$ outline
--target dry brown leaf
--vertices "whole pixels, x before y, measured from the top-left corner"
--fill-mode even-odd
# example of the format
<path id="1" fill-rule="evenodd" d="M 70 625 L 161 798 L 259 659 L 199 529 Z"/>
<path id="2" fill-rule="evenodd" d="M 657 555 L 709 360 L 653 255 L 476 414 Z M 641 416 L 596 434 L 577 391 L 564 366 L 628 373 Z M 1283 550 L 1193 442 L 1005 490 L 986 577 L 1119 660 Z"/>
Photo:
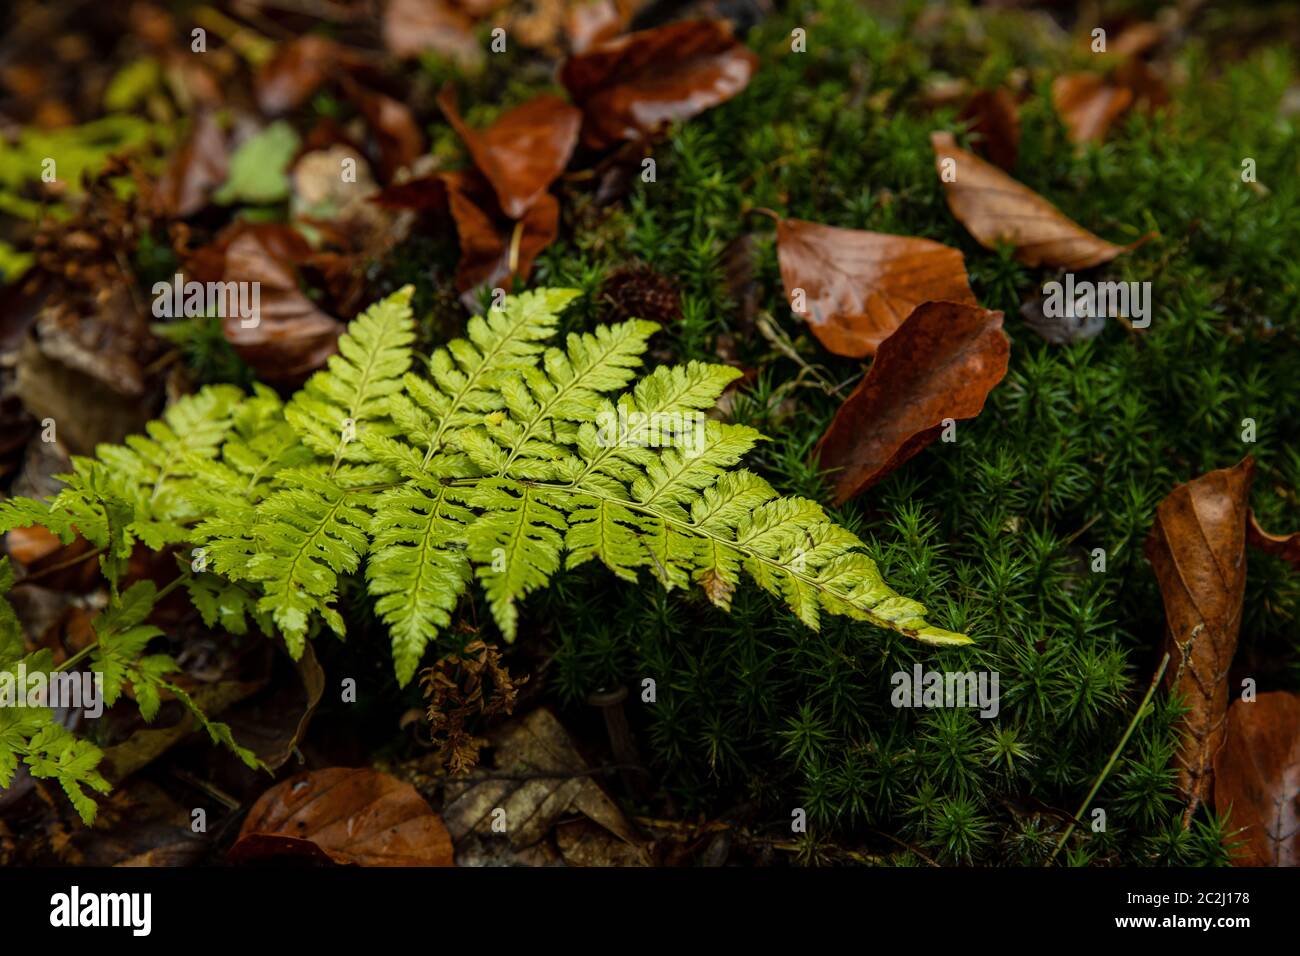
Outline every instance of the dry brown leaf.
<path id="1" fill-rule="evenodd" d="M 923 301 L 944 300 L 976 305 L 976 300 L 969 287 L 962 252 L 926 239 L 838 228 L 795 219 L 778 220 L 778 257 L 786 296 L 822 344 L 832 353 L 857 358 L 875 354 L 881 343 L 892 334 Z M 799 289 L 803 291 L 803 308 L 799 311 Z"/>
<path id="2" fill-rule="evenodd" d="M 1208 793 L 1214 759 L 1222 743 L 1228 702 L 1227 678 L 1238 640 L 1246 575 L 1245 546 L 1248 502 L 1255 466 L 1248 456 L 1232 468 L 1215 470 L 1176 487 L 1160 504 L 1144 550 L 1155 571 L 1166 614 L 1165 648 L 1171 660 L 1164 682 L 1180 694 L 1189 710 L 1183 719 L 1179 756 L 1180 784 L 1187 801 L 1186 822 Z"/>
<path id="3" fill-rule="evenodd" d="M 992 90 L 982 89 L 975 91 L 957 119 L 971 123 L 972 140 L 976 148 L 1002 169 L 1009 171 L 1016 166 L 1021 133 L 1019 111 L 1015 99 L 1007 89 L 1001 87 Z"/>
<path id="4" fill-rule="evenodd" d="M 1133 90 L 1108 83 L 1102 75 L 1091 73 L 1071 73 L 1054 78 L 1051 91 L 1053 105 L 1066 128 L 1071 143 L 1097 143 L 1103 141 L 1111 125 L 1129 108 L 1133 101 Z"/>
<path id="5" fill-rule="evenodd" d="M 461 256 L 457 272 L 457 288 L 464 296 L 472 300 L 475 290 L 483 286 L 508 288 L 513 278 L 527 279 L 535 257 L 553 241 L 558 233 L 560 203 L 552 194 L 543 192 L 521 220 L 513 221 L 501 211 L 491 186 L 477 172 L 443 174 L 449 206 L 459 236 Z"/>
<path id="6" fill-rule="evenodd" d="M 448 120 L 466 145 L 477 167 L 493 186 L 501 209 L 511 219 L 520 220 L 538 201 L 567 165 L 575 147 L 582 120 L 582 112 L 554 95 L 542 95 L 504 113 L 490 127 L 476 131 L 462 120 L 452 90 L 444 90 L 438 102 Z"/>
<path id="7" fill-rule="evenodd" d="M 484 54 L 474 35 L 475 18 L 449 0 L 389 0 L 383 14 L 382 29 L 384 43 L 391 52 L 400 58 L 414 58 L 427 51 L 437 53 L 454 59 L 464 68 L 475 68 L 482 65 Z"/>
<path id="8" fill-rule="evenodd" d="M 564 728 L 549 710 L 543 707 L 502 727 L 492 738 L 496 748 L 495 771 L 475 770 L 463 781 L 448 781 L 444 820 L 457 844 L 470 833 L 493 835 L 494 810 L 503 809 L 505 832 L 511 846 L 517 849 L 534 845 L 544 838 L 558 818 L 577 811 L 632 846 L 643 842 L 614 802 L 599 785 Z"/>
<path id="9" fill-rule="evenodd" d="M 1259 550 L 1288 562 L 1294 568 L 1300 571 L 1300 531 L 1284 535 L 1271 534 L 1262 528 L 1252 510 L 1249 515 L 1247 534 L 1248 543 Z"/>
<path id="10" fill-rule="evenodd" d="M 831 479 L 836 504 L 844 502 L 875 484 L 938 437 L 945 419 L 970 419 L 979 413 L 989 392 L 1006 374 L 1010 345 L 1002 329 L 1003 314 L 969 304 L 950 302 L 927 302 L 918 307 L 891 337 L 882 342 L 871 369 L 839 409 L 816 448 L 821 467 L 834 470 Z"/>
<path id="11" fill-rule="evenodd" d="M 237 314 L 226 316 L 222 323 L 225 337 L 263 381 L 298 384 L 309 374 L 322 366 L 335 351 L 344 325 L 322 311 L 299 289 L 295 264 L 311 255 L 310 247 L 290 229 L 273 226 L 246 230 L 231 242 L 225 252 L 223 280 L 260 283 L 260 313 L 255 324 L 245 327 L 245 321 Z"/>
<path id="12" fill-rule="evenodd" d="M 584 113 L 582 141 L 589 148 L 600 149 L 655 133 L 669 122 L 687 119 L 734 97 L 747 86 L 759 62 L 756 56 L 734 38 L 729 23 L 714 20 L 690 20 L 616 37 L 569 58 L 561 69 L 560 80 Z"/>
<path id="13" fill-rule="evenodd" d="M 414 786 L 370 768 L 332 768 L 296 774 L 264 793 L 253 806 L 230 853 L 231 861 L 243 863 L 274 857 L 302 855 L 317 859 L 322 855 L 336 863 L 366 866 L 454 866 L 453 850 L 447 829 Z"/>
<path id="14" fill-rule="evenodd" d="M 153 198 L 156 208 L 164 214 L 185 218 L 205 208 L 213 191 L 226 181 L 230 156 L 226 134 L 213 111 L 204 111 L 195 120 L 192 130 L 172 156 L 159 182 Z"/>
<path id="15" fill-rule="evenodd" d="M 257 106 L 266 116 L 279 116 L 292 111 L 302 104 L 326 82 L 331 79 L 348 58 L 346 51 L 337 42 L 318 35 L 309 34 L 293 38 L 277 46 L 272 57 L 260 67 L 255 83 Z"/>
<path id="16" fill-rule="evenodd" d="M 1146 236 L 1127 246 L 1115 245 L 1102 239 L 1075 223 L 1044 198 L 978 157 L 957 147 L 951 133 L 935 132 L 930 135 L 938 170 L 951 212 L 984 248 L 995 249 L 1000 243 L 1008 242 L 1015 246 L 1018 260 L 1029 266 L 1045 265 L 1065 269 L 1085 269 L 1107 262 L 1144 241 Z"/>
<path id="17" fill-rule="evenodd" d="M 1235 865 L 1300 867 L 1300 695 L 1279 691 L 1261 694 L 1255 701 L 1236 700 L 1229 710 L 1223 744 L 1214 759 L 1214 803 L 1217 814 L 1228 816 L 1230 830 L 1244 829 L 1245 855 L 1234 860 Z"/>

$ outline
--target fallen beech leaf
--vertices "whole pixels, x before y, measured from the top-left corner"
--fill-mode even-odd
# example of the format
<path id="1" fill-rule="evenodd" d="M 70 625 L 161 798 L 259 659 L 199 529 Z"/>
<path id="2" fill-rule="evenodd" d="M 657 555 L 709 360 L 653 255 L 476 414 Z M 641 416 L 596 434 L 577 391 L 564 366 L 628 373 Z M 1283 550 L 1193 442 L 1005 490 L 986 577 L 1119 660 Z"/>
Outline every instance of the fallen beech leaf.
<path id="1" fill-rule="evenodd" d="M 992 165 L 957 147 L 951 133 L 935 132 L 930 135 L 936 162 L 950 210 L 984 248 L 994 249 L 1002 241 L 1015 245 L 1017 258 L 1029 267 L 1043 265 L 1065 269 L 1084 269 L 1107 262 L 1144 241 L 1144 237 L 1127 246 L 1119 246 L 1105 241 L 1072 221 L 1047 200 Z M 945 177 L 945 169 L 951 169 L 956 175 Z M 952 160 L 956 166 L 946 166 L 946 160 Z"/>
<path id="2" fill-rule="evenodd" d="M 448 830 L 413 786 L 370 768 L 332 768 L 296 774 L 264 793 L 253 806 L 229 855 L 232 862 L 245 863 L 276 856 L 296 855 L 307 849 L 300 844 L 312 844 L 311 856 L 323 854 L 335 863 L 365 866 L 454 866 L 453 850 Z"/>
<path id="3" fill-rule="evenodd" d="M 566 31 L 568 38 L 572 53 L 582 53 L 599 43 L 611 39 L 627 27 L 631 17 L 631 3 L 612 0 L 594 0 L 594 2 L 580 2 L 567 10 Z"/>
<path id="4" fill-rule="evenodd" d="M 1164 41 L 1167 31 L 1165 27 L 1149 21 L 1140 21 L 1125 25 L 1109 43 L 1108 52 L 1114 55 L 1125 56 L 1135 56 L 1146 52 Z"/>
<path id="5" fill-rule="evenodd" d="M 1055 77 L 1051 90 L 1053 106 L 1066 127 L 1069 140 L 1075 144 L 1103 141 L 1110 126 L 1129 108 L 1133 101 L 1133 90 L 1108 83 L 1101 75 L 1090 73 L 1073 73 Z"/>
<path id="6" fill-rule="evenodd" d="M 328 80 L 348 58 L 342 47 L 334 41 L 317 35 L 309 34 L 286 41 L 279 45 L 271 59 L 262 65 L 255 80 L 256 101 L 260 110 L 267 116 L 280 116 L 299 107 Z"/>
<path id="7" fill-rule="evenodd" d="M 435 52 L 454 59 L 464 68 L 473 68 L 483 63 L 484 55 L 474 35 L 474 18 L 448 0 L 390 0 L 384 11 L 382 26 L 383 40 L 388 49 L 399 58 L 414 58 L 427 51 Z"/>
<path id="8" fill-rule="evenodd" d="M 14 561 L 29 566 L 64 548 L 58 536 L 38 525 L 23 528 L 14 528 L 5 534 L 5 550 Z"/>
<path id="9" fill-rule="evenodd" d="M 325 689 L 325 675 L 309 642 L 301 657 L 293 662 L 286 653 L 277 654 L 274 665 L 279 669 L 271 677 L 290 672 L 295 676 L 291 679 L 273 679 L 270 687 L 233 707 L 225 719 L 239 745 L 249 748 L 271 771 L 277 770 L 287 762 L 301 742 Z"/>
<path id="10" fill-rule="evenodd" d="M 474 290 L 482 286 L 509 287 L 512 277 L 527 280 L 535 257 L 554 240 L 558 232 L 559 203 L 551 193 L 543 193 L 522 219 L 515 223 L 501 211 L 490 185 L 478 174 L 450 173 L 444 175 L 450 210 L 457 227 L 461 252 L 457 273 L 457 289 L 472 300 Z"/>
<path id="11" fill-rule="evenodd" d="M 1254 702 L 1236 700 L 1229 709 L 1223 743 L 1214 760 L 1214 802 L 1216 813 L 1229 816 L 1231 829 L 1244 828 L 1246 856 L 1234 859 L 1236 866 L 1300 866 L 1300 695 L 1281 691 L 1260 694 Z"/>
<path id="12" fill-rule="evenodd" d="M 961 251 L 926 239 L 839 228 L 793 219 L 778 220 L 778 258 L 785 291 L 793 309 L 798 303 L 797 290 L 803 289 L 804 308 L 801 313 L 823 346 L 836 354 L 856 358 L 875 354 L 881 343 L 892 334 L 923 301 L 940 300 L 977 304 L 969 285 Z"/>
<path id="13" fill-rule="evenodd" d="M 392 98 L 365 88 L 344 76 L 344 88 L 365 118 L 377 145 L 380 172 L 384 181 L 390 181 L 398 169 L 411 166 L 424 152 L 424 138 L 409 108 L 404 104 Z"/>
<path id="14" fill-rule="evenodd" d="M 225 316 L 222 324 L 224 336 L 264 382 L 297 383 L 324 364 L 335 351 L 342 324 L 322 311 L 299 289 L 294 263 L 309 257 L 311 250 L 302 239 L 295 243 L 277 232 L 274 240 L 260 230 L 247 232 L 234 239 L 226 250 L 223 280 L 245 283 L 260 282 L 260 309 L 256 323 L 245 327 L 245 320 L 237 314 Z"/>
<path id="15" fill-rule="evenodd" d="M 971 129 L 977 148 L 993 162 L 1004 170 L 1012 170 L 1016 164 L 1021 133 L 1018 107 L 1010 92 L 1003 87 L 994 90 L 982 89 L 975 92 L 959 115 L 958 119 L 971 123 Z"/>
<path id="16" fill-rule="evenodd" d="M 491 834 L 495 809 L 504 809 L 510 845 L 517 850 L 540 842 L 559 818 L 577 811 L 631 846 L 643 844 L 617 805 L 597 783 L 566 730 L 549 710 L 542 706 L 519 721 L 510 721 L 493 735 L 496 771 L 476 769 L 467 777 L 447 780 L 447 801 L 444 813 L 445 824 L 458 844 L 472 832 Z"/>
<path id="17" fill-rule="evenodd" d="M 733 37 L 729 23 L 715 20 L 691 20 L 629 34 L 597 45 L 565 61 L 559 78 L 584 113 L 582 142 L 590 148 L 599 149 L 656 132 L 668 122 L 687 119 L 734 97 L 747 86 L 758 64 L 757 57 Z"/>
<path id="18" fill-rule="evenodd" d="M 441 214 L 449 213 L 448 187 L 442 174 L 434 174 L 410 179 L 404 182 L 388 186 L 373 197 L 372 202 L 389 209 L 408 210 Z"/>
<path id="19" fill-rule="evenodd" d="M 1187 798 L 1186 822 L 1208 793 L 1214 759 L 1223 741 L 1228 699 L 1227 678 L 1238 640 L 1246 575 L 1245 545 L 1248 499 L 1256 465 L 1248 456 L 1232 468 L 1216 470 L 1176 487 L 1158 506 L 1155 521 L 1144 550 L 1155 571 L 1166 614 L 1165 648 L 1171 659 L 1164 682 L 1180 694 L 1189 710 L 1183 718 L 1179 784 Z"/>
<path id="20" fill-rule="evenodd" d="M 1266 553 L 1284 560 L 1291 564 L 1293 568 L 1300 570 L 1300 531 L 1293 532 L 1288 535 L 1276 535 L 1265 532 L 1258 522 L 1257 517 L 1252 510 L 1249 514 L 1247 533 L 1247 540 L 1250 545 Z"/>
<path id="21" fill-rule="evenodd" d="M 454 94 L 447 88 L 437 102 L 450 123 L 465 143 L 477 167 L 492 185 L 502 211 L 513 220 L 521 219 L 566 167 L 575 147 L 582 121 L 582 112 L 553 95 L 542 95 L 504 113 L 490 126 L 480 131 L 466 125 L 457 108 Z"/>
<path id="22" fill-rule="evenodd" d="M 170 159 L 154 194 L 155 206 L 161 214 L 185 218 L 201 210 L 207 205 L 213 191 L 227 180 L 230 156 L 226 135 L 213 111 L 204 111 L 195 120 L 192 130 Z"/>
<path id="23" fill-rule="evenodd" d="M 1003 313 L 957 302 L 927 302 L 919 306 L 880 347 L 868 373 L 842 405 L 814 450 L 823 468 L 834 469 L 831 479 L 836 503 L 842 503 L 875 484 L 937 438 L 945 419 L 970 419 L 979 413 L 989 392 L 1006 374 L 1010 345 L 1002 329 Z"/>

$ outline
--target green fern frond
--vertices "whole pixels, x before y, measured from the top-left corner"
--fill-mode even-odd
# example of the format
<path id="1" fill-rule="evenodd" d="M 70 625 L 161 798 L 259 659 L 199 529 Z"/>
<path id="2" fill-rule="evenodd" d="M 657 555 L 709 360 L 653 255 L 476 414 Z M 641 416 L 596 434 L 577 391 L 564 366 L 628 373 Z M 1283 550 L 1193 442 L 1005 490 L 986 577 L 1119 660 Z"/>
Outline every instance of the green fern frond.
<path id="1" fill-rule="evenodd" d="M 366 310 L 351 323 L 347 333 L 338 339 L 338 353 L 330 358 L 326 368 L 314 374 L 288 404 L 284 415 L 308 448 L 317 455 L 330 460 L 331 477 L 342 462 L 359 463 L 373 461 L 362 438 L 369 431 L 385 435 L 391 426 L 388 414 L 388 398 L 402 390 L 402 378 L 411 365 L 411 346 L 415 333 L 410 303 L 414 288 L 407 286 Z"/>

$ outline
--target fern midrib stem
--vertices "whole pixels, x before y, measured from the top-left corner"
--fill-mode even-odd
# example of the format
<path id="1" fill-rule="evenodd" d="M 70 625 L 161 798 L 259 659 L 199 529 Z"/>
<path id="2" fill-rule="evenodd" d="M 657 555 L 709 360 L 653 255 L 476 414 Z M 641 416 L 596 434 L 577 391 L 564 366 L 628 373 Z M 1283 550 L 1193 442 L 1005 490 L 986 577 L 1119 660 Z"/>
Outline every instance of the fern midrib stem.
<path id="1" fill-rule="evenodd" d="M 589 497 L 661 520 L 686 534 L 706 538 L 719 545 L 729 548 L 803 582 L 818 591 L 828 593 L 843 600 L 849 600 L 849 594 L 829 586 L 805 573 L 796 571 L 738 542 L 721 537 L 691 522 L 670 517 L 642 503 L 609 496 L 602 493 L 577 487 L 571 484 L 558 485 L 541 482 L 524 481 L 519 483 L 527 488 Z M 912 636 L 915 629 L 903 627 L 868 610 L 863 612 L 869 622 L 882 627 Z M 447 484 L 457 487 L 474 487 L 482 478 L 453 479 Z"/>
<path id="2" fill-rule="evenodd" d="M 297 587 L 295 578 L 297 565 L 310 548 L 314 551 L 317 538 L 330 523 L 351 492 L 345 489 L 336 502 L 332 504 L 330 510 L 319 522 L 304 542 L 304 546 L 298 549 L 294 556 L 285 579 L 287 583 L 292 583 Z"/>
<path id="3" fill-rule="evenodd" d="M 346 416 L 346 420 L 355 421 L 357 418 L 380 353 L 385 350 L 378 346 L 368 354 L 366 363 L 362 370 L 362 374 L 356 390 L 356 394 Z M 341 439 L 338 443 L 328 477 L 333 478 L 341 461 L 344 450 L 349 442 L 345 439 Z M 383 342 L 388 333 L 381 333 L 375 337 L 377 342 Z"/>
<path id="4" fill-rule="evenodd" d="M 498 476 L 504 477 L 510 467 L 518 457 L 535 431 L 535 426 L 551 421 L 549 413 L 563 397 L 579 386 L 582 381 L 595 370 L 601 367 L 602 363 L 611 355 L 616 353 L 623 343 L 616 337 L 611 343 L 609 348 L 589 364 L 582 374 L 578 374 L 562 388 L 558 390 L 553 397 L 540 407 L 538 413 L 527 426 L 523 435 L 516 445 L 499 471 Z"/>
<path id="5" fill-rule="evenodd" d="M 423 467 L 427 467 L 432 458 L 442 447 L 442 440 L 450 426 L 451 419 L 461 408 L 461 404 L 466 396 L 491 372 L 493 360 L 502 353 L 506 346 L 515 341 L 518 333 L 526 331 L 528 327 L 527 322 L 521 320 L 507 335 L 503 336 L 491 351 L 483 354 L 482 360 L 471 376 L 467 376 L 466 385 L 456 393 L 448 411 L 442 418 L 436 433 L 431 439 L 423 461 Z"/>

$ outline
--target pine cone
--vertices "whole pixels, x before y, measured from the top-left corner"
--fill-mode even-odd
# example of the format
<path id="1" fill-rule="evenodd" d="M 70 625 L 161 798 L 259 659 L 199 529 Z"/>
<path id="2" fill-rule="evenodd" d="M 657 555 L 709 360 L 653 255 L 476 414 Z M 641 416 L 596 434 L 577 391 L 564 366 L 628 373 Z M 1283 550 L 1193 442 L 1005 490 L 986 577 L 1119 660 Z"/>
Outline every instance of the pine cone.
<path id="1" fill-rule="evenodd" d="M 633 317 L 667 324 L 677 320 L 681 313 L 679 292 L 672 280 L 658 273 L 648 266 L 638 264 L 620 269 L 609 275 L 602 286 L 602 298 L 609 310 L 608 315 L 612 321 L 623 321 Z"/>

